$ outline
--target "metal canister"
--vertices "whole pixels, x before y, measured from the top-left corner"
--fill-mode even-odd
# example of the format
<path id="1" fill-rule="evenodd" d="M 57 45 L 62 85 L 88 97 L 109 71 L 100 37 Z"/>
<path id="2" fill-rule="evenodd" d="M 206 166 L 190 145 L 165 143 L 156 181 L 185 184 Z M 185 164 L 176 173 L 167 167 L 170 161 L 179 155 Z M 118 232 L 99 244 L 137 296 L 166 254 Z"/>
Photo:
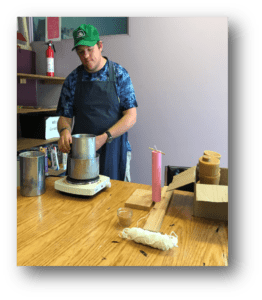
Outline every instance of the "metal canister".
<path id="1" fill-rule="evenodd" d="M 96 154 L 96 158 L 88 159 L 78 159 L 72 158 L 69 154 L 68 161 L 68 173 L 69 177 L 70 177 L 77 180 L 84 180 L 96 178 L 99 174 L 99 154 Z"/>
<path id="2" fill-rule="evenodd" d="M 45 154 L 39 151 L 27 151 L 29 152 L 24 152 L 19 155 L 20 159 L 20 194 L 23 196 L 38 196 L 44 194 L 46 190 L 45 185 Z"/>
<path id="3" fill-rule="evenodd" d="M 76 135 L 72 135 L 72 158 L 77 159 L 92 159 L 96 158 L 96 135 L 90 134 L 74 134 Z"/>

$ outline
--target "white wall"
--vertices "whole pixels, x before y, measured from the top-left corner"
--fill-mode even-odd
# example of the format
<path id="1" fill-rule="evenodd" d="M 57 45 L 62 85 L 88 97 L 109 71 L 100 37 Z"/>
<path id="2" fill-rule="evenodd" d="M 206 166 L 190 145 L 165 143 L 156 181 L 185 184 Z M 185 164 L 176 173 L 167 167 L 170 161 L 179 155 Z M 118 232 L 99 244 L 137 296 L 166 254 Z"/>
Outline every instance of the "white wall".
<path id="1" fill-rule="evenodd" d="M 104 45 L 103 55 L 125 67 L 130 74 L 135 90 L 138 104 L 137 113 L 137 123 L 129 132 L 129 140 L 132 148 L 131 175 L 132 182 L 152 185 L 151 164 L 151 152 L 148 148 L 156 145 L 158 149 L 166 153 L 162 158 L 162 186 L 164 186 L 164 166 L 168 165 L 177 166 L 195 166 L 204 150 L 212 150 L 221 153 L 221 167 L 228 167 L 228 21 L 226 17 L 168 18 L 139 18 L 129 18 L 130 36 L 101 36 Z M 80 62 L 75 53 L 70 52 L 73 45 L 73 40 L 68 40 L 55 44 L 59 59 L 55 61 L 56 76 L 67 76 Z M 48 90 L 44 91 L 40 86 L 40 101 L 58 102 L 60 87 L 53 94 Z M 45 51 L 45 47 L 35 44 L 38 52 Z M 40 73 L 44 68 L 44 63 L 38 64 Z M 47 92 L 50 97 L 45 100 Z"/>

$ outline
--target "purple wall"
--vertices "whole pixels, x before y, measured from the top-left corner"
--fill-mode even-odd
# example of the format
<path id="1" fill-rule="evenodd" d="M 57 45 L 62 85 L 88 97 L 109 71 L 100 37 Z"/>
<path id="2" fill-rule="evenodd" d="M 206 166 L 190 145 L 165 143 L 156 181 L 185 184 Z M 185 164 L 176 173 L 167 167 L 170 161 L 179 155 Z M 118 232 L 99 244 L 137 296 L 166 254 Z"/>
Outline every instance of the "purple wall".
<path id="1" fill-rule="evenodd" d="M 36 80 L 31 79 L 27 79 L 25 84 L 20 84 L 20 80 L 21 79 L 17 78 L 17 105 L 32 106 L 36 106 L 37 104 L 37 84 Z M 36 74 L 36 53 L 33 51 L 25 50 L 21 49 L 17 49 L 17 73 Z"/>

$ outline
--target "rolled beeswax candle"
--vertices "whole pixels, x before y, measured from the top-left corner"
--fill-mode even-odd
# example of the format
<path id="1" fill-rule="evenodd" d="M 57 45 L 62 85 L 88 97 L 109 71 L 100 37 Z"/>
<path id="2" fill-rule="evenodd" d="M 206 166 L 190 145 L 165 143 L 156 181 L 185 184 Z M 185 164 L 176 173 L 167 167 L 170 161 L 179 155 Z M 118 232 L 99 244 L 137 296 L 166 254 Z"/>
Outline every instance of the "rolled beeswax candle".
<path id="1" fill-rule="evenodd" d="M 199 158 L 199 176 L 217 176 L 219 172 L 220 168 L 219 169 L 220 164 L 220 160 L 214 156 L 210 156 L 204 155 L 203 156 Z"/>
<path id="2" fill-rule="evenodd" d="M 213 151 L 207 150 L 205 150 L 204 153 L 204 155 L 210 156 L 214 156 L 220 160 L 221 159 L 221 155 L 218 153 Z"/>
<path id="3" fill-rule="evenodd" d="M 219 185 L 220 179 L 220 170 L 218 174 L 219 175 L 213 176 L 211 176 L 199 175 L 200 183 L 203 184 L 208 184 Z"/>
<path id="4" fill-rule="evenodd" d="M 160 202 L 161 200 L 161 155 L 162 155 L 161 153 L 156 151 L 152 151 L 152 201 L 156 202 Z"/>

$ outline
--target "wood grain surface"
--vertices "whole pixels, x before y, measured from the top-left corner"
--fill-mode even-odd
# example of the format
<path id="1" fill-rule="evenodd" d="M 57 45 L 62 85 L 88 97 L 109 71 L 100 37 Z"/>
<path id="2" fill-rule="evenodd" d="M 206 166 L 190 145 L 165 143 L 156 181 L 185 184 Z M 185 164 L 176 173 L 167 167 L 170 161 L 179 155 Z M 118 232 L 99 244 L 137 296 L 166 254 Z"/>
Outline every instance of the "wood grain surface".
<path id="1" fill-rule="evenodd" d="M 46 179 L 46 193 L 36 197 L 24 197 L 20 195 L 20 188 L 17 189 L 17 266 L 24 266 L 228 266 L 228 236 L 227 223 L 222 221 L 207 220 L 193 217 L 193 193 L 175 191 L 166 212 L 161 229 L 161 233 L 170 234 L 173 230 L 178 236 L 178 248 L 175 247 L 167 251 L 158 250 L 129 240 L 122 239 L 119 235 L 123 229 L 118 223 L 117 209 L 124 206 L 126 201 L 136 189 L 152 190 L 151 186 L 140 184 L 111 180 L 112 187 L 105 189 L 93 196 L 79 196 L 62 193 L 54 189 L 54 182 L 60 178 L 52 177 Z M 141 219 L 137 225 L 139 219 L 148 215 L 147 211 L 133 209 L 133 217 L 131 227 L 143 227 L 147 218 Z"/>
<path id="2" fill-rule="evenodd" d="M 127 207 L 140 210 L 150 211 L 151 207 L 153 206 L 152 195 L 152 191 L 144 190 L 140 189 L 136 189 L 135 191 L 128 199 L 125 203 L 125 207 Z"/>
<path id="3" fill-rule="evenodd" d="M 173 194 L 173 191 L 166 192 L 168 186 L 166 186 L 161 189 L 161 200 L 160 202 L 156 202 L 154 206 L 151 210 L 143 229 L 146 230 L 157 232 L 159 232 L 163 222 L 166 212 L 168 206 Z"/>

